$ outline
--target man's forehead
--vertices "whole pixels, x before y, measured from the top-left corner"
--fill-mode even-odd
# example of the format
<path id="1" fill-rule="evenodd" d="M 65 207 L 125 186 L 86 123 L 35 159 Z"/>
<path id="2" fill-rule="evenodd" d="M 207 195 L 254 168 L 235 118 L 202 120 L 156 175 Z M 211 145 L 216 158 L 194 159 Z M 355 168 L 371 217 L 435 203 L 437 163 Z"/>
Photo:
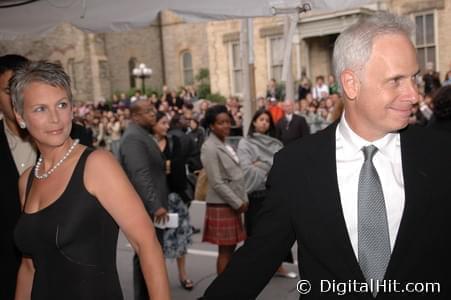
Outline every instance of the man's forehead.
<path id="1" fill-rule="evenodd" d="M 137 103 L 138 108 L 142 110 L 145 109 L 153 108 L 153 107 L 150 103 L 146 102 L 142 101 L 144 102 L 141 102 Z"/>

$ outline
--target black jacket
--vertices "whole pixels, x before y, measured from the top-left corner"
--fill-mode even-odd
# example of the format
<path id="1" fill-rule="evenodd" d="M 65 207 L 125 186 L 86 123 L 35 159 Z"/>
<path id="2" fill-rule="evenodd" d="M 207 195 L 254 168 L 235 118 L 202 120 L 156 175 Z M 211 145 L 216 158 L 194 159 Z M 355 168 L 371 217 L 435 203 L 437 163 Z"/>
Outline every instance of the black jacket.
<path id="1" fill-rule="evenodd" d="M 226 269 L 210 286 L 205 293 L 205 299 L 255 299 L 272 277 L 294 242 L 298 243 L 299 271 L 301 279 L 310 281 L 311 292 L 302 296 L 302 300 L 315 299 L 373 299 L 369 293 L 349 293 L 342 296 L 332 293 L 321 293 L 320 280 L 343 282 L 365 282 L 349 238 L 342 209 L 337 178 L 335 140 L 336 124 L 320 132 L 294 142 L 276 154 L 274 164 L 268 179 L 268 194 L 258 220 L 254 235 L 235 253 Z M 405 194 L 405 206 L 395 244 L 384 280 L 396 280 L 402 288 L 407 283 L 440 283 L 440 293 L 379 293 L 376 299 L 451 299 L 451 281 L 449 273 L 451 266 L 451 219 L 449 215 L 451 208 L 451 158 L 451 140 L 447 134 L 425 128 L 410 127 L 400 132 L 402 163 Z"/>
<path id="2" fill-rule="evenodd" d="M 3 121 L 0 119 L 0 168 L 1 172 L 0 205 L 0 226 L 1 238 L 0 253 L 1 263 L 0 272 L 2 280 L 0 287 L 0 299 L 14 299 L 17 272 L 20 264 L 21 255 L 15 246 L 13 236 L 13 232 L 21 211 L 18 187 L 19 174 L 17 169 L 5 134 Z"/>
<path id="3" fill-rule="evenodd" d="M 304 136 L 309 135 L 310 131 L 309 127 L 304 117 L 294 114 L 293 115 L 291 120 L 289 123 L 286 117 L 281 118 L 276 125 L 276 137 L 285 145 L 299 138 Z"/>

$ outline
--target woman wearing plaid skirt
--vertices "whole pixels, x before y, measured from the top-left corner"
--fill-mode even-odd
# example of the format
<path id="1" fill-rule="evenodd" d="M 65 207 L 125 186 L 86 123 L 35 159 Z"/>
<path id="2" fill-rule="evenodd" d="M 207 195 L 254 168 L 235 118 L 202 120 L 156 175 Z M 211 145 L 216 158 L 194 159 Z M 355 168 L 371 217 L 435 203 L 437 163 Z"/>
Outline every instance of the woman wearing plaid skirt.
<path id="1" fill-rule="evenodd" d="M 225 106 L 221 105 L 217 105 L 208 109 L 205 116 L 205 122 L 210 131 L 210 135 L 202 146 L 201 155 L 202 163 L 206 171 L 208 182 L 208 186 L 206 198 L 207 204 L 204 229 L 203 240 L 218 245 L 217 274 L 222 273 L 231 258 L 237 244 L 245 239 L 246 235 L 242 221 L 242 213 L 246 211 L 248 206 L 248 200 L 244 180 L 244 175 L 240 167 L 238 157 L 232 147 L 225 143 L 225 139 L 230 133 L 231 121 L 230 116 Z"/>

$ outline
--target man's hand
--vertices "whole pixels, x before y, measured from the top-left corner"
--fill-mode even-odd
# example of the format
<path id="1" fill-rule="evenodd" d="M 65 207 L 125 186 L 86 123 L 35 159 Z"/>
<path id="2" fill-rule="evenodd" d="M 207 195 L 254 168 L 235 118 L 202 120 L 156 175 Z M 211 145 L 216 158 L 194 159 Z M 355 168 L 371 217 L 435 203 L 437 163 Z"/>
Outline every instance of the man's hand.
<path id="1" fill-rule="evenodd" d="M 240 213 L 243 213 L 247 211 L 249 204 L 248 202 L 244 202 L 239 208 L 237 211 Z"/>
<path id="2" fill-rule="evenodd" d="M 169 220 L 169 216 L 167 215 L 168 211 L 165 208 L 161 207 L 157 209 L 154 214 L 154 219 L 156 223 L 160 223 L 164 224 Z"/>

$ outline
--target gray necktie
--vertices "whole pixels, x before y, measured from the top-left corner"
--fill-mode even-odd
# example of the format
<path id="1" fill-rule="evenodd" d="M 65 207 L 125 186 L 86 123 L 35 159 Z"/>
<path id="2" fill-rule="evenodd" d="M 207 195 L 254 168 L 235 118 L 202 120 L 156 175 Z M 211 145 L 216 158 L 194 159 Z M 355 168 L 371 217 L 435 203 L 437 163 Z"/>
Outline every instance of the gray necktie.
<path id="1" fill-rule="evenodd" d="M 364 154 L 364 162 L 360 172 L 358 188 L 358 256 L 361 269 L 368 283 L 373 279 L 376 285 L 377 280 L 382 281 L 391 256 L 390 242 L 386 209 L 382 188 L 378 174 L 373 164 L 372 160 L 374 155 L 378 150 L 374 145 L 361 148 Z M 377 290 L 372 292 L 374 297 L 377 293 Z"/>

